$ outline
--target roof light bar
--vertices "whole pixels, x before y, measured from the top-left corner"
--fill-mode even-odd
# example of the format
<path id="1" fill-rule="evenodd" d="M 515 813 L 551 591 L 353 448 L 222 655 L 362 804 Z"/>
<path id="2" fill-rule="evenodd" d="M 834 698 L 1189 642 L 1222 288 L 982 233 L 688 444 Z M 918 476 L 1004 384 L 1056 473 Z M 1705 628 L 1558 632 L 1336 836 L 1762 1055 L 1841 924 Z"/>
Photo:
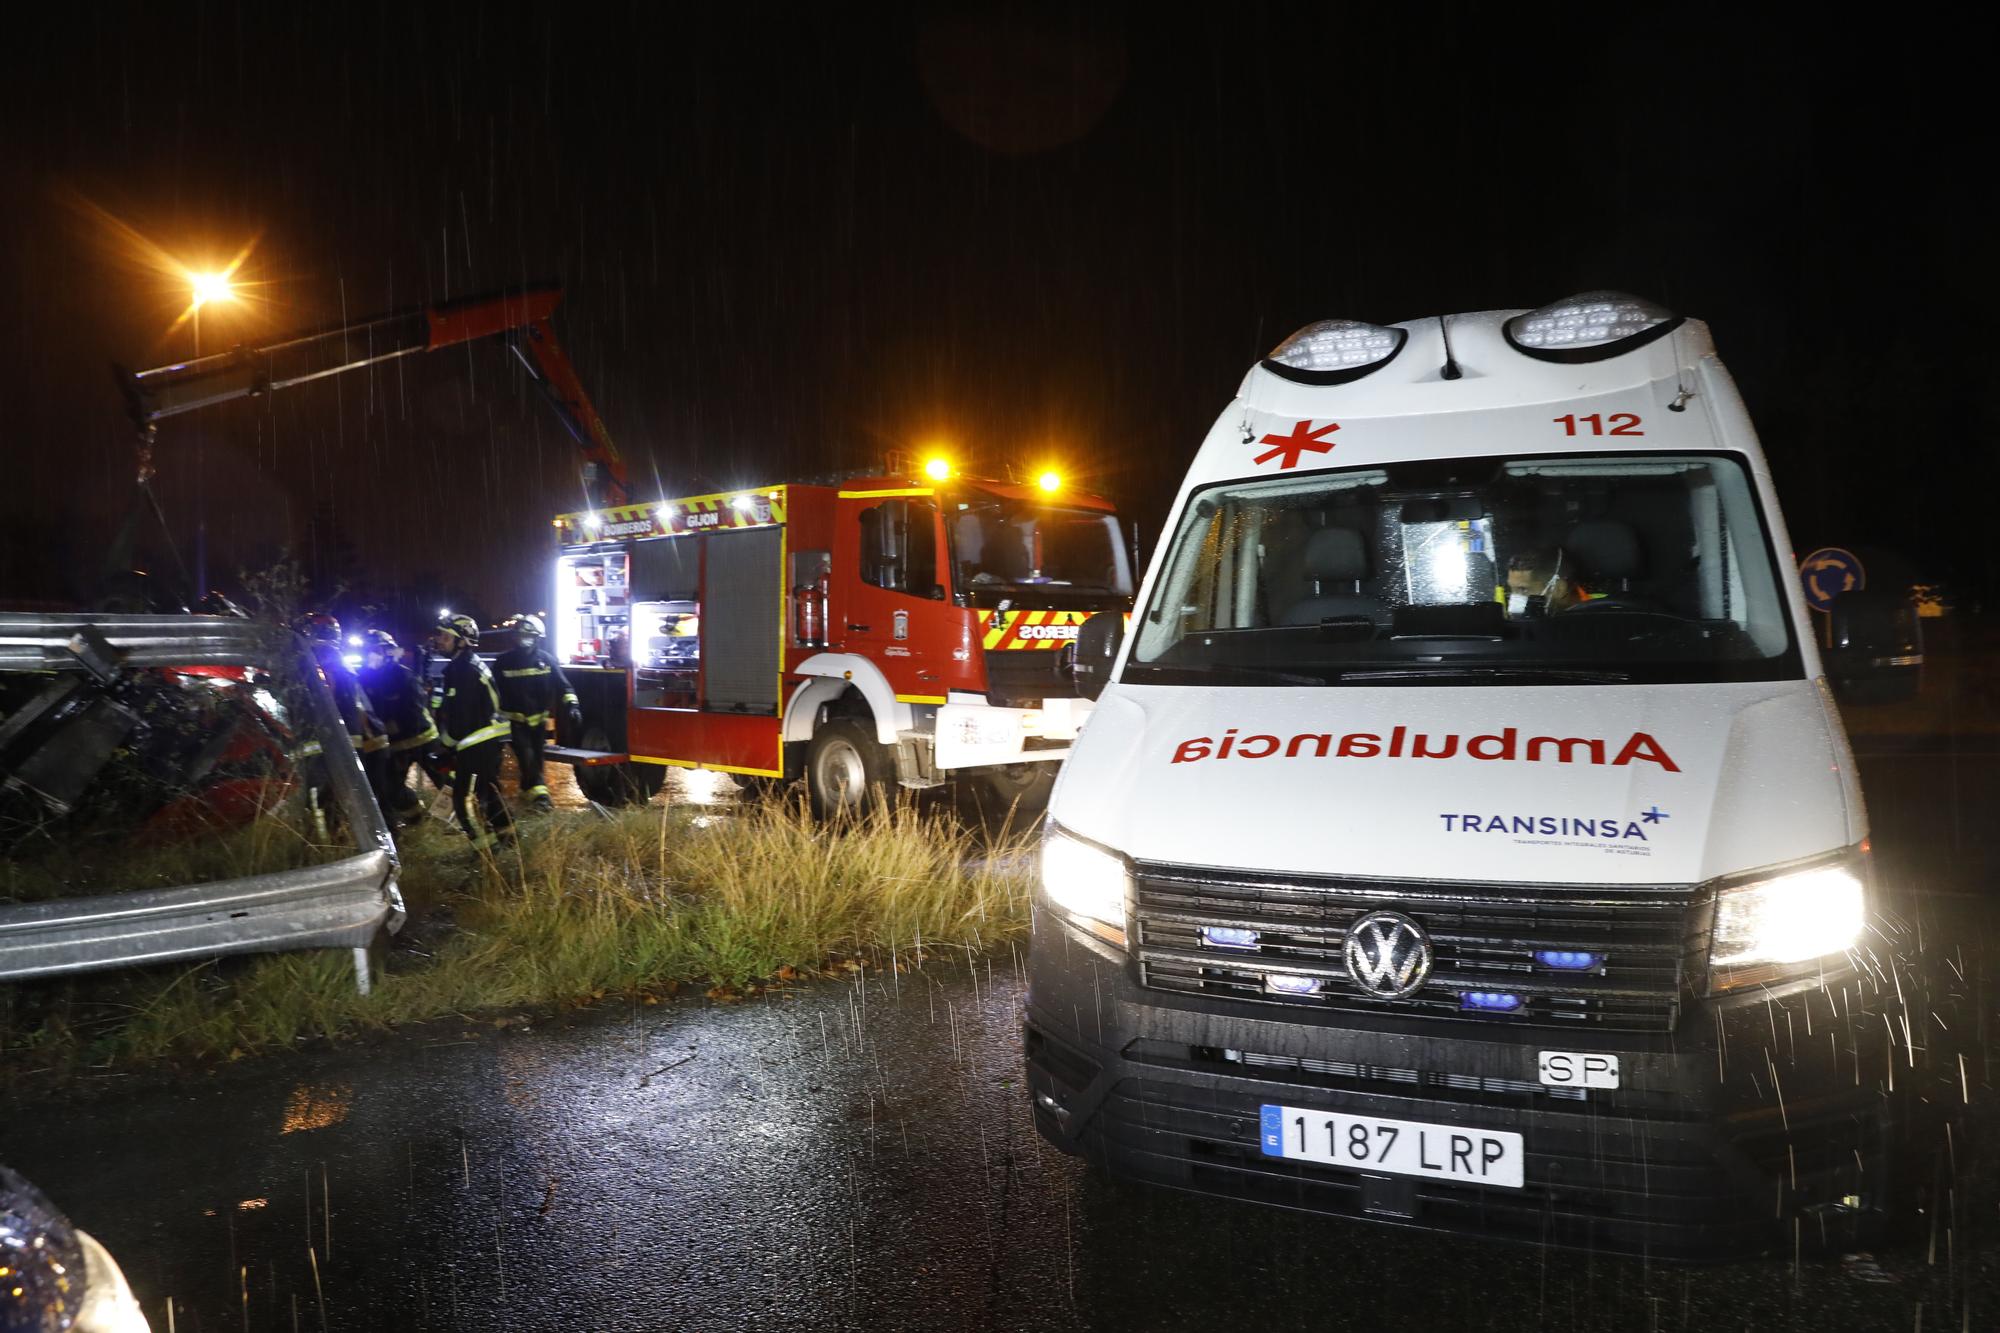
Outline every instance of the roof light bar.
<path id="1" fill-rule="evenodd" d="M 1285 379 L 1304 384 L 1327 385 L 1349 382 L 1382 367 L 1398 354 L 1407 340 L 1407 330 L 1351 320 L 1321 320 L 1301 328 L 1277 346 L 1262 362 L 1264 368 Z"/>
<path id="2" fill-rule="evenodd" d="M 1618 292 L 1602 291 L 1573 296 L 1508 320 L 1503 329 L 1508 342 L 1519 351 L 1542 360 L 1565 363 L 1596 361 L 1632 351 L 1671 332 L 1683 322 L 1682 318 L 1652 302 Z"/>

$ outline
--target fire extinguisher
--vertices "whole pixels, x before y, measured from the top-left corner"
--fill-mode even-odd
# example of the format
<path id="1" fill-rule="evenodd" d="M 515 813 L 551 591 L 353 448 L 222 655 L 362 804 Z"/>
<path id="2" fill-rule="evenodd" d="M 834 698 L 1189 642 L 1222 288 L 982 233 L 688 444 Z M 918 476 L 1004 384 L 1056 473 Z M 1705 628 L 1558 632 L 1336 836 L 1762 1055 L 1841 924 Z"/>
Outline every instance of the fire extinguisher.
<path id="1" fill-rule="evenodd" d="M 797 641 L 806 646 L 822 646 L 824 627 L 821 614 L 822 603 L 819 585 L 799 585 L 792 590 Z"/>

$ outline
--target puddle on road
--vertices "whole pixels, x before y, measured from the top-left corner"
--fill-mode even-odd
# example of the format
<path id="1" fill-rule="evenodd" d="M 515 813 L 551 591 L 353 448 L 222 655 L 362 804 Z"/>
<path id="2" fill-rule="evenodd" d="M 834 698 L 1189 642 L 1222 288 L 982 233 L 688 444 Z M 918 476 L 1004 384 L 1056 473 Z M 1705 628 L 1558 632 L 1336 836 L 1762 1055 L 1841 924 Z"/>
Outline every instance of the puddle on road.
<path id="1" fill-rule="evenodd" d="M 352 1100 L 352 1087 L 347 1085 L 316 1085 L 301 1084 L 294 1088 L 282 1113 L 280 1134 L 290 1134 L 323 1129 L 339 1124 L 347 1118 Z"/>

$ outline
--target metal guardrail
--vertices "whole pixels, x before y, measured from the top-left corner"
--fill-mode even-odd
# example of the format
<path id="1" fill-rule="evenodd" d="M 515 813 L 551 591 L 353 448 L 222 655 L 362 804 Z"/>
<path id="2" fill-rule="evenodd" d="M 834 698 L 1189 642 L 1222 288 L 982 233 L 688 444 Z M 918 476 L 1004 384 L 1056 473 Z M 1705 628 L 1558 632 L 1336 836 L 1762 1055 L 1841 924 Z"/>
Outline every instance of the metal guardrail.
<path id="1" fill-rule="evenodd" d="M 205 883 L 0 906 L 0 981 L 238 953 L 342 947 L 352 950 L 358 987 L 366 994 L 371 982 L 368 948 L 382 930 L 398 931 L 405 918 L 391 833 L 364 776 L 329 690 L 301 639 L 242 620 L 206 616 L 0 614 L 0 671 L 83 672 L 89 669 L 70 643 L 82 631 L 94 632 L 120 653 L 119 669 L 207 666 L 273 667 L 287 658 L 306 686 L 307 716 L 294 720 L 298 742 L 318 742 L 328 786 L 355 854 L 299 869 Z"/>

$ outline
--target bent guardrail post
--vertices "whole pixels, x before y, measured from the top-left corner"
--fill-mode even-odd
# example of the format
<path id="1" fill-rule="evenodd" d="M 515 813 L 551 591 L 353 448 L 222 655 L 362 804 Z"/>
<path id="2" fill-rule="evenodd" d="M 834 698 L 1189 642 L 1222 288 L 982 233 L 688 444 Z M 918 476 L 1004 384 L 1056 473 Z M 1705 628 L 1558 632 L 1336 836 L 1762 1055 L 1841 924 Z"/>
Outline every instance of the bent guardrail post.
<path id="1" fill-rule="evenodd" d="M 289 665 L 299 676 L 305 716 L 294 719 L 294 761 L 308 741 L 317 742 L 353 854 L 320 865 L 162 889 L 144 889 L 0 906 L 0 981 L 229 954 L 315 948 L 348 948 L 361 992 L 370 990 L 369 947 L 381 930 L 398 931 L 405 920 L 394 843 L 327 688 L 302 641 L 290 634 L 244 621 L 202 616 L 0 614 L 0 672 L 85 673 L 92 668 L 69 642 L 87 629 L 120 653 L 119 669 Z"/>

